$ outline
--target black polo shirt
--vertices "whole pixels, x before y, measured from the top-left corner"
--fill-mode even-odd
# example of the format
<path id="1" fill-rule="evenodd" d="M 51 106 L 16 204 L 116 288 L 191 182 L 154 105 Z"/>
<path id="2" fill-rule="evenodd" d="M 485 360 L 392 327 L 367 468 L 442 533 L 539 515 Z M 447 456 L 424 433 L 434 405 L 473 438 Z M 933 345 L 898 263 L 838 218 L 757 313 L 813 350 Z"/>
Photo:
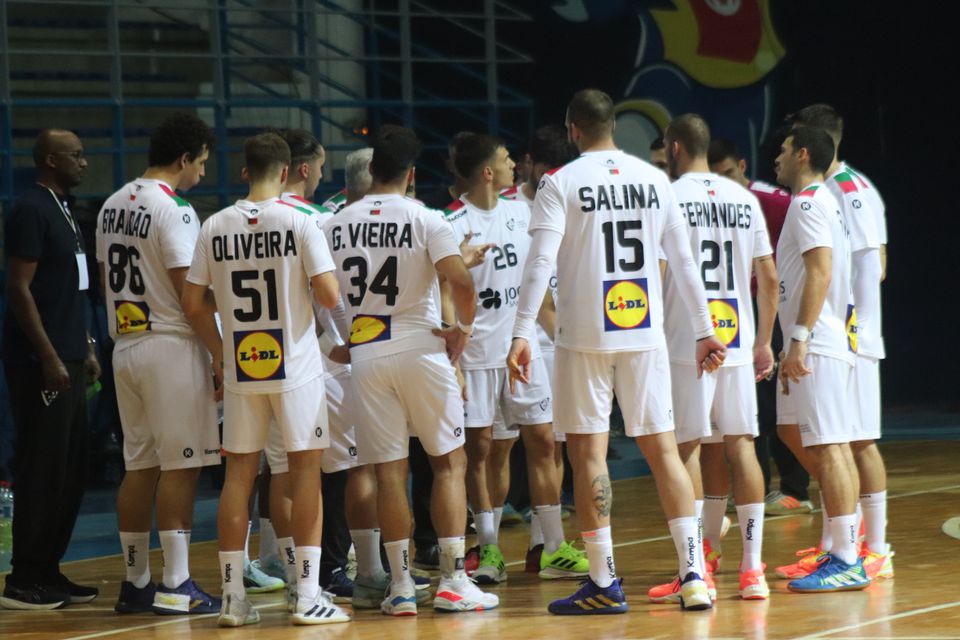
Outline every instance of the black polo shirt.
<path id="1" fill-rule="evenodd" d="M 79 291 L 79 275 L 76 257 L 78 246 L 83 250 L 83 239 L 72 228 L 49 190 L 37 185 L 25 191 L 6 215 L 4 223 L 6 256 L 37 261 L 36 272 L 30 288 L 47 335 L 62 361 L 82 361 L 89 351 L 86 340 L 85 291 Z M 37 354 L 19 324 L 8 299 L 4 318 L 3 335 L 3 357 L 8 362 L 38 362 Z M 69 213 L 74 199 L 57 196 Z"/>

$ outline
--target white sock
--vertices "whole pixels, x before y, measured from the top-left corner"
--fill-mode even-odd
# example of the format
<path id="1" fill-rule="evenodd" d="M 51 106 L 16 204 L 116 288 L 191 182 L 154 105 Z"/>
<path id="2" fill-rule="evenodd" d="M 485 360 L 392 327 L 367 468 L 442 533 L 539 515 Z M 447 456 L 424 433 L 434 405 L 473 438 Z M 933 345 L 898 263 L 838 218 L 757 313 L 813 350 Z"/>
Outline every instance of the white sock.
<path id="1" fill-rule="evenodd" d="M 252 526 L 252 522 L 248 521 L 247 525 L 246 536 L 243 549 L 244 555 L 244 561 L 245 565 L 250 562 L 249 551 L 249 544 Z"/>
<path id="2" fill-rule="evenodd" d="M 856 505 L 855 511 L 856 519 L 855 526 L 858 542 L 860 537 L 861 526 L 863 522 L 863 515 L 861 503 L 858 498 Z"/>
<path id="3" fill-rule="evenodd" d="M 286 572 L 287 584 L 292 585 L 296 583 L 297 569 L 296 555 L 294 542 L 292 537 L 285 537 L 283 538 L 278 538 L 278 551 Z"/>
<path id="4" fill-rule="evenodd" d="M 764 504 L 760 503 L 741 505 L 736 506 L 743 548 L 743 556 L 740 567 L 741 571 L 753 570 L 762 568 L 761 559 L 764 519 Z"/>
<path id="5" fill-rule="evenodd" d="M 265 565 L 271 562 L 279 560 L 277 553 L 278 549 L 276 533 L 269 518 L 259 518 L 259 529 L 260 533 L 258 554 L 261 565 Z"/>
<path id="6" fill-rule="evenodd" d="M 384 573 L 379 547 L 381 535 L 379 527 L 374 529 L 350 530 L 350 534 L 354 544 L 357 566 L 357 575 L 371 577 L 377 577 Z"/>
<path id="7" fill-rule="evenodd" d="M 321 546 L 297 546 L 295 549 L 297 574 L 296 576 L 298 597 L 310 601 L 315 599 L 320 590 L 319 577 L 321 554 Z"/>
<path id="8" fill-rule="evenodd" d="M 223 551 L 219 552 L 219 557 L 222 581 L 222 588 L 223 596 L 232 595 L 234 599 L 241 600 L 245 599 L 245 591 L 243 579 L 243 567 L 244 559 L 242 550 L 235 551 Z"/>
<path id="9" fill-rule="evenodd" d="M 464 566 L 465 544 L 463 535 L 458 537 L 438 538 L 438 545 L 440 549 L 440 555 L 439 560 L 442 579 L 447 579 L 458 580 L 465 577 Z"/>
<path id="10" fill-rule="evenodd" d="M 189 566 L 189 547 L 191 534 L 190 530 L 170 530 L 168 531 L 159 531 L 159 537 L 163 555 L 163 584 L 169 588 L 177 588 L 190 577 Z"/>
<path id="11" fill-rule="evenodd" d="M 609 587 L 616 578 L 616 572 L 613 553 L 611 527 L 607 526 L 596 530 L 583 532 L 581 534 L 586 550 L 590 566 L 589 573 L 591 580 L 601 588 Z"/>
<path id="12" fill-rule="evenodd" d="M 703 532 L 703 537 L 708 542 L 713 551 L 720 551 L 721 547 L 721 541 L 720 534 L 727 505 L 727 496 L 705 496 L 704 505 L 702 510 Z"/>
<path id="13" fill-rule="evenodd" d="M 865 532 L 865 541 L 868 548 L 875 553 L 883 555 L 887 554 L 889 550 L 885 537 L 887 521 L 887 492 L 883 491 L 859 496 L 862 509 Z"/>
<path id="14" fill-rule="evenodd" d="M 493 511 L 479 511 L 474 513 L 474 521 L 476 525 L 478 543 L 481 547 L 488 544 L 496 545 L 498 541 L 497 531 L 494 527 L 494 515 Z"/>
<path id="15" fill-rule="evenodd" d="M 384 546 L 390 567 L 391 577 L 391 583 L 399 585 L 413 582 L 409 570 L 409 539 L 402 539 L 390 542 L 385 542 Z"/>
<path id="16" fill-rule="evenodd" d="M 703 564 L 703 549 L 698 532 L 696 516 L 685 516 L 670 520 L 668 524 L 678 556 L 679 564 L 679 576 L 682 581 L 690 570 L 702 578 L 706 575 Z"/>
<path id="17" fill-rule="evenodd" d="M 564 532 L 563 528 L 561 508 L 559 504 L 550 505 L 536 506 L 533 511 L 537 513 L 544 541 L 544 551 L 549 554 L 555 553 L 557 549 L 564 541 Z"/>
<path id="18" fill-rule="evenodd" d="M 855 512 L 847 515 L 829 517 L 829 525 L 832 536 L 832 547 L 830 552 L 845 563 L 850 564 L 856 562 L 857 558 L 856 539 L 857 541 L 856 516 Z"/>
<path id="19" fill-rule="evenodd" d="M 539 544 L 544 544 L 544 535 L 542 530 L 540 521 L 535 509 L 531 510 L 530 539 L 528 549 L 532 549 Z"/>
<path id="20" fill-rule="evenodd" d="M 820 493 L 821 503 L 822 527 L 820 546 L 822 552 L 830 552 L 833 546 L 833 540 L 830 526 L 829 525 L 830 516 L 829 516 L 822 492 Z"/>
<path id="21" fill-rule="evenodd" d="M 151 581 L 151 575 L 149 563 L 149 540 L 150 536 L 149 532 L 119 532 L 120 541 L 126 567 L 126 580 L 132 583 L 138 590 L 143 588 Z"/>
<path id="22" fill-rule="evenodd" d="M 498 533 L 501 525 L 502 515 L 504 507 L 500 506 L 501 507 L 493 507 L 493 525 L 494 531 Z"/>

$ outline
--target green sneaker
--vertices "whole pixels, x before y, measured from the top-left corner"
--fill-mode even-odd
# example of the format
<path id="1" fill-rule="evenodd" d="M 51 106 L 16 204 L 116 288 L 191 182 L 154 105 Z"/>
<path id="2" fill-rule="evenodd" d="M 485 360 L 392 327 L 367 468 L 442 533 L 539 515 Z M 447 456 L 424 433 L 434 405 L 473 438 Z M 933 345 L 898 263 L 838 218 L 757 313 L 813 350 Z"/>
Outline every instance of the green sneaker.
<path id="1" fill-rule="evenodd" d="M 472 574 L 471 578 L 478 584 L 491 585 L 507 581 L 507 575 L 504 556 L 497 545 L 488 544 L 481 547 L 479 566 Z"/>
<path id="2" fill-rule="evenodd" d="M 541 579 L 572 579 L 583 578 L 589 574 L 589 562 L 585 553 L 564 540 L 554 553 L 549 554 L 544 550 L 541 555 L 539 575 Z"/>

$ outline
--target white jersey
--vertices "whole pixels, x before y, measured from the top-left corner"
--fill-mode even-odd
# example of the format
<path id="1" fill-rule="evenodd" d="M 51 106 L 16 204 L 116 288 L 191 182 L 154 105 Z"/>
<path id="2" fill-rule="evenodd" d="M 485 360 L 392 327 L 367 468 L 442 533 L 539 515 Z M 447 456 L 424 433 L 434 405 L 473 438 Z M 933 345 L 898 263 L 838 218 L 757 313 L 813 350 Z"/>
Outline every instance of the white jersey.
<path id="1" fill-rule="evenodd" d="M 573 351 L 600 352 L 648 350 L 664 346 L 662 288 L 657 257 L 665 229 L 684 224 L 667 176 L 651 165 L 620 150 L 586 152 L 571 162 L 544 175 L 534 202 L 531 230 L 546 229 L 563 233 L 557 260 L 558 291 L 556 344 Z"/>
<path id="2" fill-rule="evenodd" d="M 273 393 L 292 390 L 323 374 L 309 283 L 311 277 L 334 270 L 334 266 L 321 229 L 322 219 L 305 215 L 277 198 L 260 202 L 241 200 L 213 215 L 203 225 L 187 281 L 202 286 L 212 286 L 223 325 L 224 379 L 226 389 L 236 394 Z"/>
<path id="3" fill-rule="evenodd" d="M 877 190 L 869 185 L 867 181 L 844 163 L 840 163 L 838 170 L 826 179 L 826 185 L 841 204 L 850 234 L 851 248 L 852 253 L 867 249 L 877 249 L 886 244 L 886 228 L 884 204 Z M 874 308 L 864 308 L 864 301 L 856 300 L 858 353 L 871 357 L 881 359 L 885 357 L 885 351 L 882 334 L 882 311 L 880 303 L 880 282 L 876 282 L 877 292 L 874 298 Z M 855 266 L 852 272 L 852 281 L 856 284 L 858 275 Z"/>
<path id="4" fill-rule="evenodd" d="M 460 360 L 462 369 L 503 369 L 510 346 L 522 279 L 522 271 L 528 255 L 531 240 L 528 230 L 530 219 L 530 209 L 524 202 L 499 198 L 494 209 L 487 211 L 474 206 L 464 195 L 445 209 L 446 219 L 452 226 L 456 238 L 462 238 L 473 232 L 472 242 L 494 244 L 483 263 L 470 269 L 478 295 L 477 313 L 474 322 L 474 332 Z M 531 340 L 534 358 L 541 356 L 538 343 Z"/>
<path id="5" fill-rule="evenodd" d="M 121 350 L 154 333 L 174 334 L 190 336 L 194 333 L 184 314 L 168 270 L 189 267 L 200 230 L 200 223 L 196 213 L 187 201 L 179 197 L 169 185 L 160 180 L 139 178 L 127 184 L 108 198 L 98 215 L 96 234 L 96 255 L 98 261 L 104 263 L 106 279 L 104 284 L 110 336 L 116 341 L 116 350 Z"/>
<path id="6" fill-rule="evenodd" d="M 808 353 L 841 359 L 853 365 L 855 361 L 855 316 L 853 312 L 850 271 L 850 255 L 848 235 L 840 205 L 823 183 L 809 185 L 796 195 L 789 208 L 777 248 L 778 271 L 781 278 L 779 320 L 784 339 L 788 340 L 798 315 L 803 288 L 806 278 L 803 254 L 815 248 L 826 247 L 832 249 L 832 268 L 831 279 L 823 307 L 810 335 Z"/>
<path id="7" fill-rule="evenodd" d="M 752 364 L 755 327 L 750 288 L 753 259 L 773 254 L 760 201 L 746 189 L 729 179 L 710 173 L 687 173 L 672 184 L 689 233 L 692 253 L 703 282 L 716 335 L 728 347 L 724 367 Z M 671 362 L 694 365 L 695 361 L 695 339 L 690 313 L 676 288 L 672 274 L 668 271 L 664 282 L 666 318 L 665 330 Z"/>
<path id="8" fill-rule="evenodd" d="M 443 350 L 442 339 L 432 335 L 432 330 L 440 327 L 439 288 L 435 264 L 443 258 L 461 254 L 452 229 L 440 213 L 402 195 L 386 194 L 368 196 L 346 207 L 325 223 L 324 229 L 335 262 L 343 300 L 351 323 L 349 341 L 352 362 L 423 348 Z"/>
<path id="9" fill-rule="evenodd" d="M 510 200 L 522 202 L 526 203 L 529 207 L 533 207 L 534 199 L 528 198 L 523 190 L 523 185 L 515 185 L 500 192 L 500 197 Z"/>

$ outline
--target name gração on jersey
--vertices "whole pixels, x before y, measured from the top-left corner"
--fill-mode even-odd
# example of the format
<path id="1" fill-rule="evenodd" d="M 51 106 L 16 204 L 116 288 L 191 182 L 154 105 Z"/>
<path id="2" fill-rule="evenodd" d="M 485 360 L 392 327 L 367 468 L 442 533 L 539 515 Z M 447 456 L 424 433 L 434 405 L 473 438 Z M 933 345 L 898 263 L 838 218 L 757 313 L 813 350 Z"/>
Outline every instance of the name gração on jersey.
<path id="1" fill-rule="evenodd" d="M 146 207 L 141 205 L 134 210 L 117 209 L 113 208 L 103 210 L 101 229 L 102 234 L 116 234 L 145 239 L 148 235 L 152 219 L 150 213 L 146 211 Z"/>
<path id="2" fill-rule="evenodd" d="M 731 228 L 750 229 L 753 211 L 750 204 L 739 202 L 725 202 L 719 203 L 707 201 L 695 201 L 693 202 L 680 202 L 679 204 L 686 219 L 691 227 L 718 228 Z"/>
<path id="3" fill-rule="evenodd" d="M 217 235 L 212 238 L 213 259 L 217 262 L 237 260 L 266 259 L 280 257 L 297 256 L 297 249 L 294 232 L 290 230 L 282 231 L 274 230 L 228 235 Z"/>
<path id="4" fill-rule="evenodd" d="M 654 185 L 650 184 L 602 184 L 595 186 L 585 186 L 578 189 L 578 195 L 581 205 L 581 211 L 587 213 L 597 211 L 632 210 L 642 208 L 660 208 L 660 202 Z"/>
<path id="5" fill-rule="evenodd" d="M 412 248 L 412 226 L 409 222 L 401 224 L 394 222 L 361 222 L 347 224 L 347 235 L 351 247 L 379 248 Z M 332 250 L 336 251 L 344 248 L 343 226 L 334 226 L 331 230 L 331 236 Z"/>

